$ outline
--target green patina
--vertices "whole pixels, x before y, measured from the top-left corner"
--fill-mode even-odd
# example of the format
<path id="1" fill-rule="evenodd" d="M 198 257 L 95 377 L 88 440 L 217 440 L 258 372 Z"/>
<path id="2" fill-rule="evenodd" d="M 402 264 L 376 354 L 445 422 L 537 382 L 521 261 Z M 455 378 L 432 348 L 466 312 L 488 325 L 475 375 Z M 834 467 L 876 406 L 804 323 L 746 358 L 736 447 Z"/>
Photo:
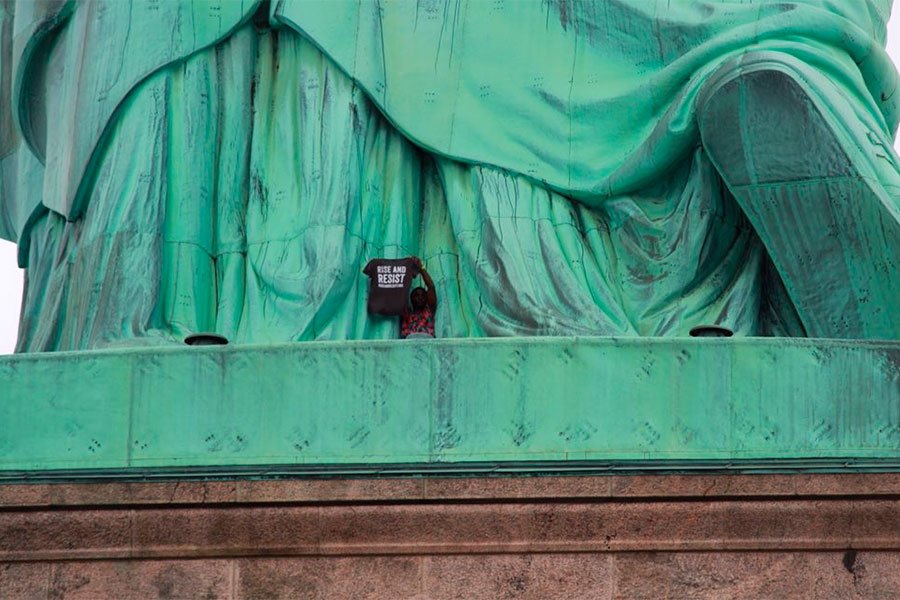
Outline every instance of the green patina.
<path id="1" fill-rule="evenodd" d="M 0 358 L 0 476 L 14 479 L 36 472 L 296 465 L 547 463 L 672 461 L 690 464 L 752 460 L 897 461 L 900 454 L 900 250 L 900 168 L 891 143 L 900 115 L 897 73 L 883 51 L 890 0 L 455 1 L 175 0 L 0 0 L 0 236 L 15 241 L 27 275 L 18 352 L 82 351 Z M 364 265 L 374 257 L 422 256 L 437 286 L 437 342 L 396 342 L 397 322 L 366 315 Z M 214 349 L 180 348 L 186 334 L 213 331 L 242 346 Z M 719 325 L 738 334 L 730 341 L 683 338 L 697 325 Z"/>
<path id="2" fill-rule="evenodd" d="M 286 0 L 268 2 L 145 0 L 100 2 L 5 0 L 0 11 L 0 235 L 17 241 L 28 275 L 18 351 L 69 350 L 176 343 L 194 331 L 214 331 L 240 343 L 395 338 L 396 323 L 366 316 L 363 267 L 370 258 L 422 255 L 438 287 L 437 333 L 443 337 L 574 335 L 683 336 L 695 325 L 720 324 L 742 335 L 878 339 L 900 338 L 900 171 L 890 143 L 900 114 L 897 74 L 883 50 L 889 0 L 765 2 L 671 0 L 389 2 Z"/>
<path id="3" fill-rule="evenodd" d="M 759 339 L 740 340 L 567 338 L 527 339 L 337 342 L 195 349 L 144 349 L 0 357 L 0 380 L 7 381 L 0 409 L 0 477 L 54 470 L 171 468 L 258 465 L 343 466 L 405 463 L 457 465 L 464 473 L 467 462 L 554 461 L 557 469 L 574 468 L 586 461 L 675 461 L 681 469 L 711 462 L 730 463 L 755 459 L 777 469 L 779 459 L 831 459 L 830 467 L 882 459 L 900 461 L 900 343 Z"/>

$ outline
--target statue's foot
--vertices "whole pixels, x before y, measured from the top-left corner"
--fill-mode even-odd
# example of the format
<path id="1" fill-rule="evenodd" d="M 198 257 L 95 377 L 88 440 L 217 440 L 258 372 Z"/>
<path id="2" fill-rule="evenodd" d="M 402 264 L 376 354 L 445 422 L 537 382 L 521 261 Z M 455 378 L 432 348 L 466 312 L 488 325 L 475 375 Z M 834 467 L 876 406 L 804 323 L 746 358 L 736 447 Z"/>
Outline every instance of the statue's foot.
<path id="1" fill-rule="evenodd" d="M 711 93 L 700 112 L 700 125 L 703 144 L 766 247 L 809 335 L 817 337 L 900 339 L 900 209 L 874 173 L 872 152 L 885 149 L 870 143 L 862 123 L 839 124 L 823 110 L 800 77 L 774 66 L 744 71 Z M 896 169 L 891 156 L 883 168 Z"/>

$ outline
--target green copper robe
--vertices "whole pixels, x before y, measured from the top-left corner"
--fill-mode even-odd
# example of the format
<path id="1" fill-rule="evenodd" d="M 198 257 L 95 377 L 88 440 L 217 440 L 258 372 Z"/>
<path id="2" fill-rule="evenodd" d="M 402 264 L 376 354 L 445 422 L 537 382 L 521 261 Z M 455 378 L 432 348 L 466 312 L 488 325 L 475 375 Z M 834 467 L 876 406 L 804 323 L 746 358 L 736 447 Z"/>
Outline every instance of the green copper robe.
<path id="1" fill-rule="evenodd" d="M 593 2 L 442 0 L 406 2 L 283 0 L 272 2 L 135 0 L 131 2 L 5 1 L 2 5 L 0 235 L 17 241 L 27 278 L 19 351 L 172 343 L 195 331 L 216 331 L 237 342 L 397 337 L 397 323 L 365 314 L 366 280 L 360 270 L 370 258 L 420 255 L 438 285 L 438 336 L 533 335 L 684 335 L 693 325 L 720 324 L 744 335 L 899 336 L 900 178 L 891 142 L 898 118 L 897 75 L 882 49 L 890 2 L 807 0 L 796 2 L 601 0 Z M 812 148 L 790 135 L 764 156 L 735 155 L 726 142 L 779 131 L 767 109 L 728 117 L 729 84 L 759 69 L 789 74 L 826 126 Z M 846 239 L 839 223 L 856 220 L 866 226 L 849 241 L 813 257 L 777 232 L 759 194 L 786 179 L 798 185 L 827 180 L 829 199 L 835 239 Z M 815 161 L 845 154 L 852 169 L 833 173 Z M 810 240 L 832 225 L 811 221 Z M 790 162 L 808 156 L 818 171 Z M 735 105 L 753 89 L 740 87 Z"/>

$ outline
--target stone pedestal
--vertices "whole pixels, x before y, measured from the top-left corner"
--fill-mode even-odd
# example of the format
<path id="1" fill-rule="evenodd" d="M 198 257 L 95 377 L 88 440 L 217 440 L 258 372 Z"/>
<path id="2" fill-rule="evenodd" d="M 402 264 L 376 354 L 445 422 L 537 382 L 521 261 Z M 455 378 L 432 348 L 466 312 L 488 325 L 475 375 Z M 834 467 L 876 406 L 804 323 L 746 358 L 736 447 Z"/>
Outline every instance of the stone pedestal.
<path id="1" fill-rule="evenodd" d="M 249 347 L 140 349 L 0 357 L 0 598 L 382 598 L 387 599 L 720 598 L 735 597 L 896 598 L 900 583 L 900 342 L 769 339 L 665 339 L 548 338 L 294 344 Z"/>
<path id="2" fill-rule="evenodd" d="M 0 598 L 486 598 L 715 598 L 742 597 L 895 598 L 900 586 L 900 474 L 822 475 L 706 475 L 340 479 L 132 483 L 31 484 L 0 486 Z"/>

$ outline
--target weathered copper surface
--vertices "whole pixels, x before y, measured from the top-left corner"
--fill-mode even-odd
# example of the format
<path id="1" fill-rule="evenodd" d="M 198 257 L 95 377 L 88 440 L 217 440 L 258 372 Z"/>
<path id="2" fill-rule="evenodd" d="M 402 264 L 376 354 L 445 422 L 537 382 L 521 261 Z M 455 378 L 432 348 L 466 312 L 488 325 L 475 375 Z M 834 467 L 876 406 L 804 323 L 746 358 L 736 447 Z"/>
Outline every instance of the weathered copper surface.
<path id="1" fill-rule="evenodd" d="M 784 461 L 806 461 L 805 468 L 899 468 L 900 448 L 900 343 L 772 338 L 693 339 L 622 339 L 593 337 L 410 341 L 404 344 L 370 341 L 195 348 L 191 347 L 21 355 L 0 358 L 0 481 L 25 481 L 34 477 L 140 476 L 143 469 L 193 470 L 191 476 L 215 477 L 230 469 L 257 469 L 246 476 L 270 477 L 300 469 L 380 472 L 386 468 L 423 472 L 450 468 L 470 474 L 512 467 L 545 474 L 626 463 L 633 469 L 653 470 L 648 461 L 667 461 L 682 469 L 739 469 L 749 460 L 757 468 L 784 469 Z"/>
<path id="2" fill-rule="evenodd" d="M 190 332 L 214 331 L 237 343 L 397 338 L 396 320 L 366 318 L 364 265 L 374 257 L 422 256 L 440 295 L 435 322 L 439 338 L 550 335 L 681 336 L 697 325 L 718 325 L 743 335 L 895 340 L 900 334 L 897 290 L 900 286 L 900 161 L 891 148 L 900 115 L 897 74 L 884 49 L 891 0 L 704 1 L 594 0 L 408 2 L 292 0 L 4 1 L 0 20 L 0 237 L 18 242 L 20 265 L 28 269 L 17 350 L 25 352 L 176 345 Z"/>

